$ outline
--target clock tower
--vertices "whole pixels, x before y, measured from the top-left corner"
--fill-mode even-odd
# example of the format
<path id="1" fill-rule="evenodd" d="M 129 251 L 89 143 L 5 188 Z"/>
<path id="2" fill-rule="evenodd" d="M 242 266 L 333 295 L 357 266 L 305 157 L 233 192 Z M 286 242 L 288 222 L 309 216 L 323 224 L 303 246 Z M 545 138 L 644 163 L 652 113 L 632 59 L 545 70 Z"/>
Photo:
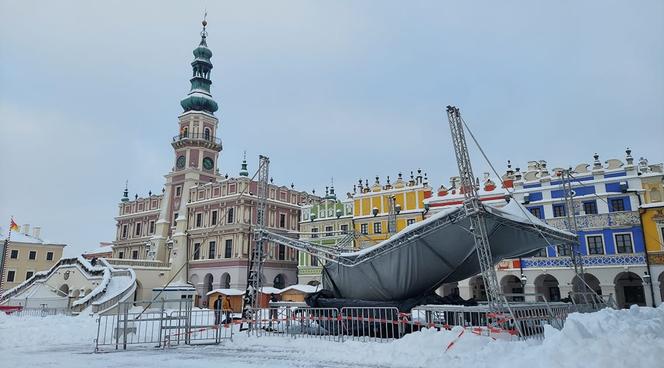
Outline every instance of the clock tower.
<path id="1" fill-rule="evenodd" d="M 223 146 L 217 134 L 219 120 L 214 114 L 219 108 L 210 91 L 211 82 L 210 76 L 213 66 L 211 62 L 212 53 L 207 44 L 207 21 L 203 19 L 200 44 L 193 51 L 194 59 L 192 64 L 191 90 L 181 102 L 183 112 L 178 118 L 178 133 L 172 140 L 174 167 L 166 176 L 166 186 L 156 230 L 151 242 L 155 250 L 155 258 L 163 262 L 171 262 L 172 285 L 187 285 L 187 271 L 185 266 L 187 261 L 187 210 L 186 205 L 189 201 L 189 189 L 198 184 L 218 181 L 218 158 Z"/>

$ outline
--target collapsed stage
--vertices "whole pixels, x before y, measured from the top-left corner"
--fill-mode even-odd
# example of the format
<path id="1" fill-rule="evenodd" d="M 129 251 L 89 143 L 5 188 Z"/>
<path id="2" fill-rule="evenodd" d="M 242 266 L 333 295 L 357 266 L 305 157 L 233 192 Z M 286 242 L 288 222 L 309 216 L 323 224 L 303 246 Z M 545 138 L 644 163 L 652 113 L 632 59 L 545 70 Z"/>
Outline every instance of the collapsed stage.
<path id="1" fill-rule="evenodd" d="M 411 225 L 383 242 L 359 251 L 339 254 L 339 262 L 327 262 L 323 270 L 323 286 L 337 299 L 352 299 L 370 301 L 400 301 L 432 295 L 442 284 L 460 281 L 480 273 L 480 268 L 473 235 L 470 229 L 470 219 L 463 206 L 444 210 L 423 221 Z M 505 206 L 497 207 L 484 204 L 479 209 L 485 222 L 494 265 L 506 258 L 515 258 L 532 255 L 546 246 L 569 243 L 577 240 L 574 234 L 554 228 L 534 216 L 516 201 L 511 200 Z"/>

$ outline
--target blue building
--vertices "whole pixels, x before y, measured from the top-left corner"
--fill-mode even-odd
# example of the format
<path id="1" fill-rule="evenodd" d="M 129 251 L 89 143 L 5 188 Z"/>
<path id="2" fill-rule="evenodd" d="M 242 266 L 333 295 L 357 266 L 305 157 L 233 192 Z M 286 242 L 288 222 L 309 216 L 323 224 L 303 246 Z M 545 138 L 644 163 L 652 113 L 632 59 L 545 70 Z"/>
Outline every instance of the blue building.
<path id="1" fill-rule="evenodd" d="M 633 304 L 652 305 L 653 301 L 645 254 L 644 237 L 639 214 L 643 190 L 642 179 L 653 174 L 648 168 L 635 163 L 628 148 L 624 161 L 613 158 L 602 162 L 596 153 L 592 164 L 580 164 L 572 168 L 572 183 L 575 209 L 566 208 L 561 176 L 562 168 L 548 169 L 546 161 L 531 161 L 525 170 L 509 168 L 502 179 L 513 199 L 519 201 L 535 216 L 560 229 L 571 230 L 567 218 L 567 211 L 575 211 L 579 238 L 579 250 L 583 257 L 586 284 L 600 295 L 612 295 L 621 308 Z M 555 301 L 566 297 L 570 291 L 581 291 L 583 283 L 577 278 L 572 266 L 569 248 L 564 246 L 555 247 L 551 246 L 540 252 L 537 256 L 514 260 L 505 260 L 498 265 L 498 276 L 504 293 L 542 293 L 550 300 Z M 457 284 L 461 295 L 465 297 L 483 298 L 483 281 L 477 276 Z"/>

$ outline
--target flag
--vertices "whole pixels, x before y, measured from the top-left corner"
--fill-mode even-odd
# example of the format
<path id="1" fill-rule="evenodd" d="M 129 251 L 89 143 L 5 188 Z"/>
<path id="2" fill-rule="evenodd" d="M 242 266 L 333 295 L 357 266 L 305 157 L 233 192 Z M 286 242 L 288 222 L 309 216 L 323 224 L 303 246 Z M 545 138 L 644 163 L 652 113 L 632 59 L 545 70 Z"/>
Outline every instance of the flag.
<path id="1" fill-rule="evenodd" d="M 19 227 L 12 218 L 10 221 L 10 231 L 19 231 Z"/>

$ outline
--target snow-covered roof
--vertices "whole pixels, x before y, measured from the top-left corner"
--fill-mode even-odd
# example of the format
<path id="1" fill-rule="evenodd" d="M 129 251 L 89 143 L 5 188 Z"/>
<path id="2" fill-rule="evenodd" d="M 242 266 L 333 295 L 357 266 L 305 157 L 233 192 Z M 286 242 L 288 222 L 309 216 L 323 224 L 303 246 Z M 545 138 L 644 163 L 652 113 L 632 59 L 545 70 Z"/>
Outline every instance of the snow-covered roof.
<path id="1" fill-rule="evenodd" d="M 84 251 L 83 254 L 87 255 L 92 254 L 108 253 L 112 253 L 112 247 L 110 246 L 103 246 L 93 249 Z"/>
<path id="2" fill-rule="evenodd" d="M 53 243 L 43 239 L 27 234 L 17 231 L 12 231 L 10 241 L 15 242 L 35 244 L 60 245 L 64 246 L 64 244 Z M 0 239 L 4 239 L 8 236 L 4 228 L 0 226 Z"/>
<path id="3" fill-rule="evenodd" d="M 235 296 L 244 295 L 244 291 L 236 289 L 230 288 L 221 288 L 219 289 L 215 289 L 207 293 L 206 295 L 209 296 L 216 293 L 223 294 L 229 296 Z"/>
<path id="4" fill-rule="evenodd" d="M 281 293 L 291 290 L 295 290 L 300 291 L 300 292 L 310 294 L 318 291 L 322 288 L 319 286 L 305 285 L 299 284 L 295 284 L 297 285 L 292 285 L 281 290 Z"/>
<path id="5" fill-rule="evenodd" d="M 277 288 L 271 287 L 262 287 L 260 290 L 261 293 L 266 294 L 279 294 L 283 291 L 282 290 Z"/>

